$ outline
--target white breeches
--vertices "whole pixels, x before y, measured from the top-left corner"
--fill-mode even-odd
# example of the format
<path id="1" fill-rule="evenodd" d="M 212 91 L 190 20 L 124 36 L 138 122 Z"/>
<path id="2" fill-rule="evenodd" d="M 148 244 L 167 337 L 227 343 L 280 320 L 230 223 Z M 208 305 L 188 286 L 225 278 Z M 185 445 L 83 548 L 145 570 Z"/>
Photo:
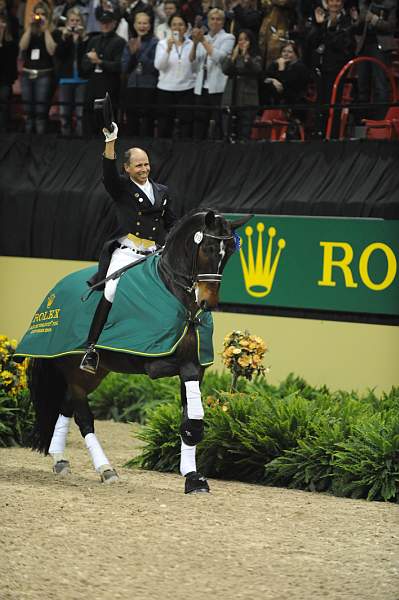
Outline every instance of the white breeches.
<path id="1" fill-rule="evenodd" d="M 119 269 L 144 257 L 143 255 L 135 253 L 131 248 L 125 248 L 118 248 L 113 252 L 107 272 L 107 277 Z M 119 282 L 119 278 L 109 281 L 105 284 L 104 295 L 107 300 L 112 303 L 115 296 L 117 286 Z"/>

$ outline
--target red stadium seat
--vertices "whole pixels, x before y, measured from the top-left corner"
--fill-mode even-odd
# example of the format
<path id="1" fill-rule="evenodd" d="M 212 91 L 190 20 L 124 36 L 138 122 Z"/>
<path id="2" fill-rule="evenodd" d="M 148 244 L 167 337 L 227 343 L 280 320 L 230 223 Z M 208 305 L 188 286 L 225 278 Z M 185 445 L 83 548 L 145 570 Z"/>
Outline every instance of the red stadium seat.
<path id="1" fill-rule="evenodd" d="M 370 120 L 364 119 L 362 122 L 364 123 L 366 130 L 366 137 L 369 139 L 379 139 L 392 140 L 399 139 L 399 106 L 389 108 L 384 120 Z"/>
<path id="2" fill-rule="evenodd" d="M 287 129 L 290 123 L 285 112 L 280 109 L 268 109 L 263 111 L 262 115 L 255 123 L 255 125 L 252 130 L 251 138 L 256 140 L 265 139 L 272 141 L 286 141 Z M 301 140 L 304 141 L 304 130 L 301 124 L 299 128 Z"/>

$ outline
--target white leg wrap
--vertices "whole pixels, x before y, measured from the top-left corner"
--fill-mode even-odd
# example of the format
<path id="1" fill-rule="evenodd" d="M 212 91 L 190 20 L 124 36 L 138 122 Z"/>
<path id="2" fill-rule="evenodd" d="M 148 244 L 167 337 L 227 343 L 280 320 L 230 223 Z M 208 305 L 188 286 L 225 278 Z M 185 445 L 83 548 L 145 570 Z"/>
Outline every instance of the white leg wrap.
<path id="1" fill-rule="evenodd" d="M 186 445 L 182 440 L 181 443 L 181 448 L 180 471 L 184 477 L 188 472 L 196 471 L 196 446 L 190 446 Z"/>
<path id="2" fill-rule="evenodd" d="M 85 436 L 85 442 L 91 456 L 93 463 L 94 467 L 97 471 L 101 471 L 101 467 L 105 465 L 110 465 L 110 464 L 96 436 L 94 433 L 90 433 Z"/>
<path id="3" fill-rule="evenodd" d="M 201 400 L 201 394 L 199 385 L 199 381 L 189 381 L 185 382 L 187 402 L 188 416 L 189 419 L 203 419 L 204 415 L 204 412 Z"/>
<path id="4" fill-rule="evenodd" d="M 57 421 L 55 426 L 53 436 L 50 445 L 49 449 L 49 453 L 53 458 L 56 463 L 58 460 L 62 460 L 66 444 L 66 440 L 69 429 L 71 419 L 60 414 Z"/>

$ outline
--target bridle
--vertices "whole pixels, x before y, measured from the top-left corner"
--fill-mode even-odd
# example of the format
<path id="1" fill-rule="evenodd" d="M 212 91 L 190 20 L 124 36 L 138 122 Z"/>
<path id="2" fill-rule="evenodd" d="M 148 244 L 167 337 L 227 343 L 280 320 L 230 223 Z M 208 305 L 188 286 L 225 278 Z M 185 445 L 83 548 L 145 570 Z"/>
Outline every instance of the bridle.
<path id="1" fill-rule="evenodd" d="M 188 293 L 192 293 L 197 283 L 203 282 L 220 283 L 222 279 L 222 275 L 220 271 L 225 253 L 225 248 L 221 249 L 221 258 L 218 264 L 217 271 L 216 273 L 197 273 L 198 265 L 198 258 L 200 247 L 205 237 L 207 237 L 219 240 L 221 244 L 228 240 L 237 240 L 237 237 L 234 233 L 230 235 L 219 235 L 208 233 L 203 229 L 199 229 L 194 235 L 193 239 L 195 246 L 192 258 L 191 273 L 190 275 L 174 271 L 173 276 L 174 282 Z"/>

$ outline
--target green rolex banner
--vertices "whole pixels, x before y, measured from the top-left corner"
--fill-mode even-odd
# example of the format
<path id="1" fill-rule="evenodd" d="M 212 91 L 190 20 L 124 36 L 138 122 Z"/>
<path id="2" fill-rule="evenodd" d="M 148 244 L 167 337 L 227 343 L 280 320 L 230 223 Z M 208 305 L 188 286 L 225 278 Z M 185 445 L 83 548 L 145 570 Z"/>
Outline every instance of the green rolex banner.
<path id="1" fill-rule="evenodd" d="M 247 225 L 239 230 L 242 243 L 241 250 L 230 259 L 224 272 L 220 301 L 226 303 L 262 306 L 284 307 L 392 315 L 399 315 L 399 285 L 398 272 L 399 250 L 399 222 L 374 219 L 254 215 Z"/>
<path id="2" fill-rule="evenodd" d="M 98 348 L 150 357 L 160 357 L 172 354 L 187 332 L 188 326 L 188 312 L 182 303 L 167 289 L 158 275 L 157 266 L 159 256 L 154 256 L 124 273 L 119 282 L 113 305 L 106 324 L 96 346 Z M 87 280 L 95 273 L 95 267 L 90 267 L 71 274 L 60 281 L 50 292 L 36 312 L 28 330 L 17 347 L 14 357 L 51 357 L 82 353 L 85 347 L 88 333 L 95 310 L 100 298 L 100 292 L 94 292 L 84 303 L 80 298 L 88 292 Z M 196 329 L 198 345 L 198 357 L 201 365 L 213 364 L 213 323 L 211 313 L 198 310 Z"/>

